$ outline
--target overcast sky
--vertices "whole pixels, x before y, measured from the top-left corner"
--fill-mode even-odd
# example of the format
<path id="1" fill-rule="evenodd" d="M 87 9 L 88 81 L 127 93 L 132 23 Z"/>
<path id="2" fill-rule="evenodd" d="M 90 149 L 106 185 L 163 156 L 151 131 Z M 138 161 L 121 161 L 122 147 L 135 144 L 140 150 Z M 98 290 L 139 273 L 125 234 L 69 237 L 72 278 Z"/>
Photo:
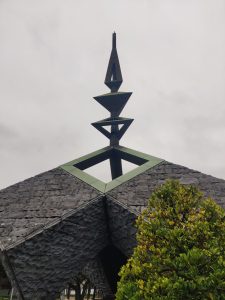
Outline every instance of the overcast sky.
<path id="1" fill-rule="evenodd" d="M 121 141 L 122 145 L 225 179 L 225 0 L 84 0 L 0 0 L 0 188 L 7 186 L 52 168 L 107 145 L 109 141 L 89 124 L 107 117 L 109 113 L 91 98 L 109 91 L 103 83 L 111 49 L 111 35 L 114 29 L 117 33 L 117 47 L 124 81 L 120 90 L 134 92 L 121 116 L 134 118 L 135 120 Z"/>

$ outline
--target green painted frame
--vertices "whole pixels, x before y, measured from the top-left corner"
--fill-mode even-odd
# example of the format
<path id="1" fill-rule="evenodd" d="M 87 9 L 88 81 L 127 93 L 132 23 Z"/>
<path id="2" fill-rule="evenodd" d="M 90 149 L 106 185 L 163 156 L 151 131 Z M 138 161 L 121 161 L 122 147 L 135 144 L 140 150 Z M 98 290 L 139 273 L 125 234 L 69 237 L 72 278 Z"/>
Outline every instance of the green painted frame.
<path id="1" fill-rule="evenodd" d="M 106 147 L 74 160 L 60 166 L 62 169 L 90 185 L 99 191 L 103 193 L 107 192 L 138 175 L 162 162 L 164 160 L 126 147 L 120 146 L 113 147 L 109 146 Z M 107 159 L 109 159 L 113 152 L 115 152 L 120 155 L 121 159 L 137 164 L 137 167 L 121 176 L 107 183 L 104 182 L 95 177 L 88 174 L 83 170 L 97 164 Z"/>

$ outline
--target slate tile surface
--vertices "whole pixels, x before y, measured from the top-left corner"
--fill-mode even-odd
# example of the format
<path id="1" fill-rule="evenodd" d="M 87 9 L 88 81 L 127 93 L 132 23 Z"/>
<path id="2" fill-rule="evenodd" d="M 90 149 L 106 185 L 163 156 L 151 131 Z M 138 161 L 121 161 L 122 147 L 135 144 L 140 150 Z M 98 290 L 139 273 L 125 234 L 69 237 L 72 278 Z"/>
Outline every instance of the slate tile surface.
<path id="1" fill-rule="evenodd" d="M 70 211 L 87 203 L 101 194 L 101 193 L 90 186 L 60 168 L 57 168 L 28 179 L 0 191 L 0 241 L 3 246 L 8 246 L 16 242 L 21 238 L 24 237 L 51 222 L 59 218 Z"/>

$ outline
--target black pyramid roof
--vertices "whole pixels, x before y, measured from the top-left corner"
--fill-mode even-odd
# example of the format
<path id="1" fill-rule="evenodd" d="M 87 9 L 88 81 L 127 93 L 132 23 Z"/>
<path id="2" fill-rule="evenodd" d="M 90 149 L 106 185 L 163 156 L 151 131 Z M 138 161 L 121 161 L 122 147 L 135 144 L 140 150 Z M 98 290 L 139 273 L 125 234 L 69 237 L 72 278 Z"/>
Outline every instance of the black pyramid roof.
<path id="1" fill-rule="evenodd" d="M 166 161 L 161 160 L 158 164 L 115 186 L 104 193 L 86 182 L 59 167 L 31 178 L 0 191 L 0 234 L 1 256 L 3 264 L 14 287 L 19 291 L 20 299 L 53 299 L 77 273 L 86 270 L 85 274 L 89 274 L 95 284 L 107 292 L 107 279 L 103 277 L 96 279 L 96 274 L 101 273 L 100 263 L 98 257 L 99 253 L 107 246 L 113 244 L 127 257 L 131 254 L 135 243 L 135 232 L 134 223 L 137 216 L 145 207 L 152 192 L 167 179 L 172 178 L 180 180 L 184 184 L 190 184 L 198 186 L 207 196 L 213 197 L 219 204 L 225 208 L 225 181 Z"/>

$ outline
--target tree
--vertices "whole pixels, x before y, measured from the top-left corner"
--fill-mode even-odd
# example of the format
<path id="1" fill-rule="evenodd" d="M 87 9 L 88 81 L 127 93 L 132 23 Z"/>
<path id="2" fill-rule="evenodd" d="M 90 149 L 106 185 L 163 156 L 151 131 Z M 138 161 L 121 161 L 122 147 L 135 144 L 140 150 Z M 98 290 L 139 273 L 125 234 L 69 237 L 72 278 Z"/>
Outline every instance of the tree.
<path id="1" fill-rule="evenodd" d="M 203 194 L 196 188 L 192 186 L 185 186 L 176 181 L 167 181 L 167 182 L 154 192 L 151 197 L 147 208 L 137 220 L 137 245 L 132 256 L 122 268 L 120 272 L 121 277 L 116 296 L 117 300 L 150 300 L 169 299 L 167 300 L 209 299 L 214 300 L 225 299 L 225 211 L 210 198 L 204 198 Z"/>

